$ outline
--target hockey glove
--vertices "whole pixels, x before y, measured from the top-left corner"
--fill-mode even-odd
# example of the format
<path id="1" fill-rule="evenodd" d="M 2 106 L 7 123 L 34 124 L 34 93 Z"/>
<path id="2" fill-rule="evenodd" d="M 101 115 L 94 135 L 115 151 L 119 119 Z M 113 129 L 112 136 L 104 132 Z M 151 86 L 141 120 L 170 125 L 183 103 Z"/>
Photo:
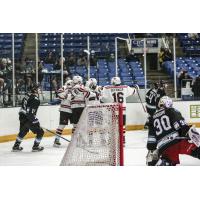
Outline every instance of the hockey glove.
<path id="1" fill-rule="evenodd" d="M 40 126 L 39 120 L 36 118 L 32 121 L 32 124 L 36 126 Z"/>

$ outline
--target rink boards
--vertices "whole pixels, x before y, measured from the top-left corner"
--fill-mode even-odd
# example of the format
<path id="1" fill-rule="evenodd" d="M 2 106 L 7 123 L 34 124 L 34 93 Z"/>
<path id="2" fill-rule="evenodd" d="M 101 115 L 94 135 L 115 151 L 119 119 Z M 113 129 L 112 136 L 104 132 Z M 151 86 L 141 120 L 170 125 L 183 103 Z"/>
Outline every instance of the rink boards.
<path id="1" fill-rule="evenodd" d="M 0 109 L 0 142 L 5 142 L 14 140 L 16 137 L 17 132 L 18 134 L 19 124 L 18 115 L 19 107 L 15 108 L 4 108 Z M 127 111 L 126 109 L 127 117 L 127 123 L 126 130 L 139 130 L 143 129 L 147 116 L 142 107 L 140 103 L 127 103 Z M 198 127 L 200 127 L 200 101 L 180 101 L 178 102 L 174 102 L 174 107 L 178 109 L 183 115 L 187 122 L 194 124 Z M 58 125 L 59 121 L 59 106 L 40 106 L 38 112 L 37 116 L 40 122 L 41 126 L 55 131 Z M 70 125 L 65 129 L 64 134 L 70 134 L 72 126 Z M 32 138 L 34 135 L 31 133 L 27 135 L 27 138 Z M 45 136 L 50 136 L 53 134 L 45 133 Z"/>

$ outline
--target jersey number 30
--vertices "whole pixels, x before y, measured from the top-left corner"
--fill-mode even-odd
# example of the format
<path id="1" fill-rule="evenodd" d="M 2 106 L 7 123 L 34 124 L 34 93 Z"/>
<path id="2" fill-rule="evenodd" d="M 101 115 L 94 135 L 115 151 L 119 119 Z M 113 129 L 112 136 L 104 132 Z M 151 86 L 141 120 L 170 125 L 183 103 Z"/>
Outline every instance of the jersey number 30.
<path id="1" fill-rule="evenodd" d="M 167 131 L 171 129 L 170 121 L 168 116 L 164 115 L 159 119 L 157 119 L 159 118 L 155 119 L 154 123 L 154 127 L 156 128 L 156 134 L 159 135 L 163 133 L 163 131 Z"/>
<path id="2" fill-rule="evenodd" d="M 117 103 L 123 103 L 124 100 L 123 95 L 124 95 L 123 92 L 116 92 L 112 94 L 113 98 L 114 98 L 114 102 Z"/>

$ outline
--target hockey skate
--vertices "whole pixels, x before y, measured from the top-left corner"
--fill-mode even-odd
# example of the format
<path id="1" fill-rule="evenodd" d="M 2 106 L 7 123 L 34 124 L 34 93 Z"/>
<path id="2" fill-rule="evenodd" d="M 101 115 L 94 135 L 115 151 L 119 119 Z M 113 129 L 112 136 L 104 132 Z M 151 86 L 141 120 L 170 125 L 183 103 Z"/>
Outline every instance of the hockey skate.
<path id="1" fill-rule="evenodd" d="M 21 147 L 18 145 L 14 145 L 12 148 L 12 152 L 19 152 L 23 150 L 23 147 Z"/>
<path id="2" fill-rule="evenodd" d="M 55 147 L 60 147 L 61 145 L 60 141 L 58 141 L 60 140 L 56 138 L 53 145 Z"/>
<path id="3" fill-rule="evenodd" d="M 32 152 L 39 152 L 44 150 L 44 147 L 38 145 L 34 145 L 32 148 Z"/>

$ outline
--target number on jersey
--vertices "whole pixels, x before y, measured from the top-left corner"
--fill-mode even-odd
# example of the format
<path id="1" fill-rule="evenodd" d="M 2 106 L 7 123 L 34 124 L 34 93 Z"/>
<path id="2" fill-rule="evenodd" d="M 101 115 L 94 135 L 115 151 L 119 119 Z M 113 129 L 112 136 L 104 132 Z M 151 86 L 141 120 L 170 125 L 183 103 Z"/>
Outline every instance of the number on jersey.
<path id="1" fill-rule="evenodd" d="M 114 92 L 112 95 L 114 99 L 114 102 L 117 103 L 123 103 L 124 101 L 124 93 L 122 92 Z"/>

